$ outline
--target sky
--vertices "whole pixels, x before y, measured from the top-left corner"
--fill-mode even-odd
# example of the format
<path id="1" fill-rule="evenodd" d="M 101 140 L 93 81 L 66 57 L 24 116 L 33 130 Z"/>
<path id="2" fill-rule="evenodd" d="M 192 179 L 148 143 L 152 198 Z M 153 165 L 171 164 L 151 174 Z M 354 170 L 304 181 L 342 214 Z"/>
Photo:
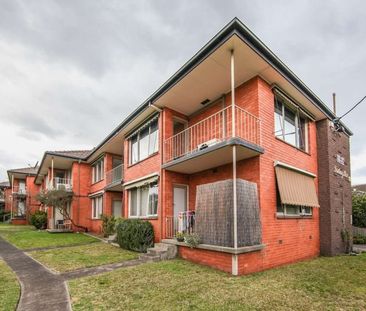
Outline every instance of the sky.
<path id="1" fill-rule="evenodd" d="M 234 17 L 238 17 L 327 104 L 331 107 L 333 91 L 337 93 L 337 111 L 340 116 L 366 94 L 366 34 L 366 1 L 283 1 L 212 1 L 176 1 L 170 0 L 138 1 L 59 0 L 35 1 L 0 0 L 0 181 L 6 179 L 6 169 L 35 165 L 46 150 L 64 150 L 89 149 L 95 146 L 115 128 L 122 120 L 148 97 Z M 351 139 L 352 184 L 366 183 L 366 125 L 365 120 L 366 102 L 343 119 L 355 134 Z"/>

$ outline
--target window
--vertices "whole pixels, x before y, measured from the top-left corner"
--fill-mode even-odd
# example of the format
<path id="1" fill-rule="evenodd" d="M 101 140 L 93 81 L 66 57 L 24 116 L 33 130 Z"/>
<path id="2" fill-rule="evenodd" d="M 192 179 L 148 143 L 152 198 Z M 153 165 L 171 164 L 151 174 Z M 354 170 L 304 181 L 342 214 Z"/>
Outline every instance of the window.
<path id="1" fill-rule="evenodd" d="M 129 192 L 130 205 L 129 206 L 129 217 L 148 217 L 157 215 L 158 201 L 158 186 L 157 182 L 153 182 L 148 185 L 145 185 L 140 187 L 132 188 Z"/>
<path id="2" fill-rule="evenodd" d="M 312 207 L 303 206 L 295 205 L 285 205 L 279 204 L 281 205 L 277 205 L 277 215 L 280 216 L 312 216 Z"/>
<path id="3" fill-rule="evenodd" d="M 92 200 L 92 219 L 99 219 L 101 215 L 103 212 L 103 195 L 101 195 L 99 196 L 94 197 L 90 200 Z"/>
<path id="4" fill-rule="evenodd" d="M 130 139 L 130 164 L 133 164 L 143 160 L 158 151 L 158 121 L 157 119 L 147 124 L 149 125 L 144 126 L 133 135 Z"/>
<path id="5" fill-rule="evenodd" d="M 92 182 L 95 183 L 101 181 L 104 177 L 104 159 L 102 158 L 93 164 L 92 169 Z"/>
<path id="6" fill-rule="evenodd" d="M 276 96 L 275 99 L 275 136 L 300 149 L 307 151 L 307 120 L 300 114 L 299 110 L 293 109 L 287 106 L 284 101 L 280 98 Z"/>

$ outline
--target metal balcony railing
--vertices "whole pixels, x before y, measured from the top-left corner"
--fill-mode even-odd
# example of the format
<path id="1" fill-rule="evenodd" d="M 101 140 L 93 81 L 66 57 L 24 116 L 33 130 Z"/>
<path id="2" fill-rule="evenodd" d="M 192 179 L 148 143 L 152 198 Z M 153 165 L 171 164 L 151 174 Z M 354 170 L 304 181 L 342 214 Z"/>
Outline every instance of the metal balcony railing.
<path id="1" fill-rule="evenodd" d="M 167 216 L 166 219 L 166 238 L 174 238 L 178 232 L 182 233 L 191 234 L 195 232 L 195 212 L 193 211 L 187 211 L 185 212 L 180 212 L 178 216 Z"/>
<path id="2" fill-rule="evenodd" d="M 12 191 L 13 194 L 24 195 L 28 194 L 27 193 L 27 188 L 24 186 L 13 186 Z"/>
<path id="3" fill-rule="evenodd" d="M 260 121 L 258 117 L 235 105 L 235 135 L 233 135 L 232 124 L 232 107 L 229 106 L 221 110 L 196 123 L 184 130 L 165 140 L 164 145 L 164 163 L 170 162 L 183 156 L 188 155 L 233 137 L 240 138 L 254 144 L 259 145 L 260 143 Z"/>
<path id="4" fill-rule="evenodd" d="M 106 175 L 106 186 L 107 186 L 121 182 L 123 178 L 123 164 L 122 164 L 118 166 L 107 172 L 106 171 L 105 177 Z"/>

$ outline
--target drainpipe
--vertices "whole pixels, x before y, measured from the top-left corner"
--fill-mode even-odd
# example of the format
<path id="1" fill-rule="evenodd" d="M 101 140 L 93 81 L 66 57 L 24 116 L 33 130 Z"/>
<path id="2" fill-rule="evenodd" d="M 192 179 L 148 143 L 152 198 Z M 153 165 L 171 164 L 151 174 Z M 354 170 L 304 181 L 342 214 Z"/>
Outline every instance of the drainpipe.
<path id="1" fill-rule="evenodd" d="M 13 217 L 13 208 L 14 198 L 13 200 L 14 192 L 14 175 L 12 175 L 12 179 L 11 184 L 12 182 L 12 187 L 11 202 L 11 220 Z"/>
<path id="2" fill-rule="evenodd" d="M 163 183 L 164 178 L 163 175 L 164 175 L 162 165 L 163 165 L 164 149 L 164 139 L 163 141 L 164 135 L 164 126 L 163 128 L 165 121 L 165 113 L 161 113 L 160 116 L 160 128 L 159 132 L 160 140 L 160 155 L 161 159 L 160 174 L 160 181 L 159 179 L 160 185 L 159 190 L 160 194 L 159 195 L 160 200 L 159 198 L 160 224 L 160 242 L 163 238 L 163 236 L 164 224 L 166 223 L 164 220 L 164 215 L 163 206 L 164 206 L 163 202 L 163 197 L 162 192 L 163 194 L 163 190 L 162 188 L 164 184 Z"/>
<path id="3" fill-rule="evenodd" d="M 51 163 L 51 178 L 52 190 L 54 186 L 54 159 L 52 156 Z"/>
<path id="4" fill-rule="evenodd" d="M 81 189 L 80 180 L 80 167 L 81 161 L 79 158 L 78 163 L 78 201 L 77 199 L 78 204 L 77 213 L 77 218 L 78 220 L 77 224 L 80 224 L 80 187 Z"/>
<path id="5" fill-rule="evenodd" d="M 234 237 L 234 248 L 237 249 L 238 247 L 237 224 L 237 185 L 236 183 L 237 179 L 236 160 L 237 162 L 236 153 L 236 145 L 233 145 L 232 151 L 233 163 L 233 219 L 234 225 L 233 223 Z M 236 125 L 235 104 L 235 73 L 234 68 L 235 70 L 234 55 L 234 50 L 231 50 L 231 98 L 232 120 L 232 137 L 234 138 L 236 135 Z M 232 274 L 237 276 L 238 272 L 238 255 L 232 255 Z"/>

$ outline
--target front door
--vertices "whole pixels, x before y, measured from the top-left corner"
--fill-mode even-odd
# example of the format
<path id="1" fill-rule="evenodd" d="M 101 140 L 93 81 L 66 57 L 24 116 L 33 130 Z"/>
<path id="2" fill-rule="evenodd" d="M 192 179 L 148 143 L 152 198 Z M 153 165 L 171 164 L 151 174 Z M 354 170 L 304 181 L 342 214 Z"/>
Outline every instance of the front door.
<path id="1" fill-rule="evenodd" d="M 179 215 L 179 213 L 187 211 L 187 186 L 176 186 L 178 185 L 174 186 L 174 202 L 173 200 L 174 208 L 174 217 L 178 217 Z"/>
<path id="2" fill-rule="evenodd" d="M 118 217 L 122 217 L 122 201 L 120 200 L 113 200 L 112 210 L 113 216 Z"/>

